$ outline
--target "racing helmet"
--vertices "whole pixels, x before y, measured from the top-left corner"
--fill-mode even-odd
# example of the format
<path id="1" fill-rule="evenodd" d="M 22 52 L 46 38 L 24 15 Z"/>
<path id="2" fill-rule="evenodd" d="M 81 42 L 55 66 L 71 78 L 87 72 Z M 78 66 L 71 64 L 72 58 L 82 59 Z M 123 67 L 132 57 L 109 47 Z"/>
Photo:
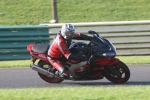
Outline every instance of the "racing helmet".
<path id="1" fill-rule="evenodd" d="M 71 24 L 66 24 L 62 25 L 61 31 L 61 35 L 66 39 L 72 39 L 75 33 L 75 29 L 73 25 Z"/>

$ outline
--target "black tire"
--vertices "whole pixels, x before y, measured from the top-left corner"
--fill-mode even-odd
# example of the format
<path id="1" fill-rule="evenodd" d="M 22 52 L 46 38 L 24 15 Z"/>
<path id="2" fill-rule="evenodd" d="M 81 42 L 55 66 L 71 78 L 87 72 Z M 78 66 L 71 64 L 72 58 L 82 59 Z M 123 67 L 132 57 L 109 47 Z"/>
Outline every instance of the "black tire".
<path id="1" fill-rule="evenodd" d="M 63 81 L 65 79 L 54 78 L 48 77 L 45 75 L 38 72 L 38 75 L 45 81 L 49 83 L 59 83 Z M 40 68 L 49 69 L 44 66 L 49 66 L 49 64 L 42 61 L 39 61 L 38 64 L 38 66 L 42 67 Z"/>
<path id="2" fill-rule="evenodd" d="M 111 74 L 111 73 L 106 69 L 105 68 L 104 75 L 106 78 L 107 79 L 112 82 L 115 83 L 119 83 L 117 84 L 121 83 L 124 83 L 128 81 L 130 77 L 130 71 L 127 65 L 125 64 L 121 61 L 120 61 L 115 64 L 109 67 L 112 67 L 116 74 L 116 75 Z"/>

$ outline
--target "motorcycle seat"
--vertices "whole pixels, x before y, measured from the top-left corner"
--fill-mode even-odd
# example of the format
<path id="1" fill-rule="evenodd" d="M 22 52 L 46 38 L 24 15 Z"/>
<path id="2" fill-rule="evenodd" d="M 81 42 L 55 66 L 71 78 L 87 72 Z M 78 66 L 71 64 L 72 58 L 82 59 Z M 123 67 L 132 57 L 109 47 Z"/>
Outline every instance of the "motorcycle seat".
<path id="1" fill-rule="evenodd" d="M 41 43 L 37 43 L 39 44 L 34 44 L 33 49 L 32 47 L 32 51 L 39 53 L 42 53 L 47 54 L 49 47 L 49 45 Z"/>

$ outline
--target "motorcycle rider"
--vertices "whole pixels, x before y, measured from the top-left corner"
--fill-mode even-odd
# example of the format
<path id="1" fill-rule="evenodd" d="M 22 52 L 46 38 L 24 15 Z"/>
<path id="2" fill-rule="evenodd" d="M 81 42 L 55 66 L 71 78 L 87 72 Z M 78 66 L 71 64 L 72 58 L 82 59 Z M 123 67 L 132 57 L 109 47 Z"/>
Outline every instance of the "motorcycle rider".
<path id="1" fill-rule="evenodd" d="M 87 58 L 84 56 L 80 54 L 74 54 L 69 51 L 69 49 L 68 49 L 71 43 L 72 39 L 85 40 L 89 40 L 90 42 L 91 38 L 92 37 L 79 33 L 75 32 L 75 29 L 73 25 L 71 24 L 66 24 L 62 25 L 62 26 L 61 30 L 53 40 L 53 42 L 52 42 L 50 47 L 48 51 L 48 59 L 50 63 L 54 67 L 58 70 L 60 75 L 65 78 L 69 78 L 69 73 L 70 73 L 69 69 L 65 67 L 63 63 L 58 60 L 62 58 L 63 57 L 67 58 L 65 59 L 76 60 L 85 61 Z"/>

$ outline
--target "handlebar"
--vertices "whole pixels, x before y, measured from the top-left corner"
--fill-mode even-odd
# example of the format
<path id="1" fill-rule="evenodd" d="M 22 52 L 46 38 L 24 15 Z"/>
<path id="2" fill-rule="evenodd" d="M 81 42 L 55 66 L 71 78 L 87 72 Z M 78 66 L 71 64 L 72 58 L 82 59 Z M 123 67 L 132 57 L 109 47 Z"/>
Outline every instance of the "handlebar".
<path id="1" fill-rule="evenodd" d="M 98 38 L 99 36 L 99 34 L 97 32 L 90 30 L 89 29 L 88 33 L 94 36 L 95 34 Z"/>

